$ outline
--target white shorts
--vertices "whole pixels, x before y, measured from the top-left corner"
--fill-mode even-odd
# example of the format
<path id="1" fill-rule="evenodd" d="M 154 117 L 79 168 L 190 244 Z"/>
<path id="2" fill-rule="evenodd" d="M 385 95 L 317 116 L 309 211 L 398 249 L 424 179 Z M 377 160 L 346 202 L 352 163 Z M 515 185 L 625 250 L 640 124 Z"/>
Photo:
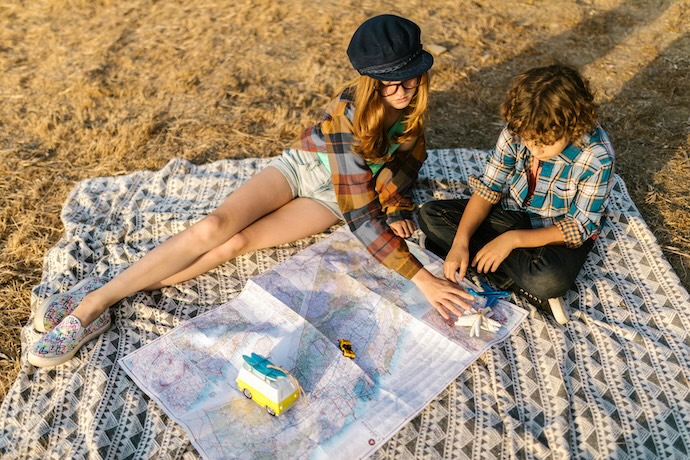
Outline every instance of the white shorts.
<path id="1" fill-rule="evenodd" d="M 326 207 L 342 221 L 344 218 L 338 206 L 330 172 L 326 168 L 315 153 L 291 149 L 285 149 L 282 154 L 271 161 L 270 165 L 282 172 L 288 182 L 294 198 L 299 197 L 308 198 L 318 202 Z"/>

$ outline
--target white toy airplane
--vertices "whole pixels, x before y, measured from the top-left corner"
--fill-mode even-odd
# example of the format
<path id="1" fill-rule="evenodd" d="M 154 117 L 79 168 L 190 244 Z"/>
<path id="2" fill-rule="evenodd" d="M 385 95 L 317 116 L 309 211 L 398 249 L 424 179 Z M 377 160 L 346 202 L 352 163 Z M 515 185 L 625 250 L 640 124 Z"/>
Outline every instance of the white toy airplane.
<path id="1" fill-rule="evenodd" d="M 478 337 L 481 329 L 491 333 L 495 333 L 500 329 L 501 325 L 498 321 L 491 319 L 493 312 L 488 306 L 474 311 L 474 313 L 467 313 L 461 316 L 456 320 L 455 325 L 458 326 L 470 327 L 470 337 Z"/>

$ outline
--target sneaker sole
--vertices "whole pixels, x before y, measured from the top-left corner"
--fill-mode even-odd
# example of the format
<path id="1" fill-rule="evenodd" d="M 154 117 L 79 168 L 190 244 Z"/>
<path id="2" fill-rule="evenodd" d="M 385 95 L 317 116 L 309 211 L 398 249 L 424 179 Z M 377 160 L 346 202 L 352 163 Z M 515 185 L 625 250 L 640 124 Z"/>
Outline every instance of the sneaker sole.
<path id="1" fill-rule="evenodd" d="M 94 277 L 87 277 L 65 292 L 60 293 L 56 293 L 45 299 L 41 305 L 37 309 L 34 318 L 34 329 L 39 332 L 48 332 L 57 325 L 53 325 L 48 329 L 45 324 L 45 314 L 50 303 L 59 297 L 80 289 L 89 281 Z M 67 316 L 72 312 L 66 312 Z"/>
<path id="2" fill-rule="evenodd" d="M 30 351 L 28 354 L 28 359 L 29 363 L 37 367 L 49 367 L 56 366 L 70 360 L 80 349 L 85 344 L 102 334 L 108 331 L 112 325 L 112 321 L 108 321 L 104 326 L 81 339 L 72 351 L 63 355 L 49 358 L 35 355 Z"/>
<path id="3" fill-rule="evenodd" d="M 560 324 L 567 324 L 569 321 L 568 315 L 562 300 L 559 298 L 549 298 L 548 301 L 552 314 L 556 321 Z"/>

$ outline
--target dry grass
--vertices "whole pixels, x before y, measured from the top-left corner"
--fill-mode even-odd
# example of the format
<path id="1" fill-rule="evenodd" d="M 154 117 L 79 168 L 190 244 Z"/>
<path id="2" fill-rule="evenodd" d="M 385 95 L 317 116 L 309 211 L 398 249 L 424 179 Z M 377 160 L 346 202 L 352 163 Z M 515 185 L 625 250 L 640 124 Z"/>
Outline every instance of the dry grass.
<path id="1" fill-rule="evenodd" d="M 689 119 L 690 95 L 690 7 L 687 1 L 559 0 L 548 1 L 466 0 L 415 0 L 402 2 L 277 0 L 187 1 L 35 0 L 0 2 L 0 82 L 0 397 L 4 397 L 20 367 L 20 329 L 29 319 L 31 288 L 40 281 L 43 254 L 61 237 L 60 207 L 76 181 L 90 177 L 159 168 L 173 157 L 184 157 L 198 164 L 226 158 L 275 155 L 320 114 L 325 103 L 340 84 L 354 76 L 344 52 L 351 33 L 362 20 L 377 13 L 391 12 L 410 17 L 422 26 L 424 43 L 442 45 L 449 50 L 436 58 L 428 136 L 430 148 L 458 147 L 491 148 L 499 129 L 497 107 L 509 77 L 529 67 L 558 61 L 579 66 L 597 89 L 603 119 L 618 153 L 618 170 L 685 287 L 690 287 Z"/>

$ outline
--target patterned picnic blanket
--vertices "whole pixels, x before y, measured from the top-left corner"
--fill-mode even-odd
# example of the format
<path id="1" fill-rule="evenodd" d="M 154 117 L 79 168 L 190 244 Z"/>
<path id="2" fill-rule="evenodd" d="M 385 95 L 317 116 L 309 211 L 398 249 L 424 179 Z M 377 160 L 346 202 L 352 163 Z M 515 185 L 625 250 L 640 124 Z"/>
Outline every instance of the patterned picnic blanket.
<path id="1" fill-rule="evenodd" d="M 564 327 L 534 312 L 509 339 L 485 353 L 427 407 L 373 455 L 376 459 L 435 458 L 644 458 L 688 458 L 690 454 L 690 300 L 630 198 L 621 179 L 616 177 L 608 221 L 573 289 L 565 298 L 576 318 Z M 198 458 L 183 429 L 170 420 L 126 375 L 116 361 L 185 321 L 238 296 L 248 278 L 269 269 L 325 235 L 320 235 L 288 245 L 252 253 L 227 263 L 201 277 L 161 291 L 131 295 L 113 308 L 114 328 L 83 348 L 72 361 L 52 369 L 35 369 L 26 362 L 26 348 L 40 337 L 29 324 L 22 330 L 23 369 L 0 408 L 0 453 L 3 458 Z M 114 276 L 159 243 L 210 212 L 226 195 L 268 163 L 267 159 L 227 160 L 198 167 L 176 158 L 159 171 L 85 180 L 77 185 L 63 207 L 64 237 L 46 254 L 42 282 L 33 290 L 32 307 L 54 292 L 63 291 L 88 275 Z M 417 202 L 467 195 L 466 176 L 480 173 L 488 152 L 458 149 L 430 151 L 415 192 Z M 520 298 L 512 301 L 528 308 Z"/>

